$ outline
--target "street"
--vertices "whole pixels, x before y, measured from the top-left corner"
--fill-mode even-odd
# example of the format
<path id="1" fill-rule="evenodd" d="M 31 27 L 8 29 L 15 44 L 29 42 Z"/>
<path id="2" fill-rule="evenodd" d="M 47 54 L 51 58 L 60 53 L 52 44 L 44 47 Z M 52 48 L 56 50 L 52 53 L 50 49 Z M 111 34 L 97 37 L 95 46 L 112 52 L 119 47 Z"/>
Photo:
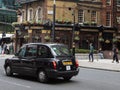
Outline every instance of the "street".
<path id="1" fill-rule="evenodd" d="M 63 79 L 52 80 L 48 83 L 47 84 L 41 83 L 38 82 L 36 78 L 25 76 L 16 76 L 18 75 L 11 77 L 6 76 L 3 68 L 4 60 L 3 56 L 0 61 L 0 90 L 57 90 L 55 89 L 60 90 L 119 90 L 120 86 L 120 72 L 105 71 L 101 70 L 91 69 L 80 68 L 80 72 L 78 76 L 74 77 L 68 82 L 61 80 Z"/>

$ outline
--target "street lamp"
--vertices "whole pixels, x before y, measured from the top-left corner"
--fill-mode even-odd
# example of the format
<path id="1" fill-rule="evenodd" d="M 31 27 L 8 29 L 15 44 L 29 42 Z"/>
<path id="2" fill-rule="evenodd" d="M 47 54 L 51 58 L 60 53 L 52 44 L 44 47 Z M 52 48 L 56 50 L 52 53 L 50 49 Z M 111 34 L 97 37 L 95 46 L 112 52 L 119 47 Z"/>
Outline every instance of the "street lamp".
<path id="1" fill-rule="evenodd" d="M 73 19 L 73 24 L 72 37 L 72 44 L 73 54 L 75 57 L 75 43 L 74 39 L 75 35 L 74 36 L 75 28 L 75 10 L 74 8 L 72 13 Z M 69 8 L 70 11 L 72 8 Z"/>
<path id="2" fill-rule="evenodd" d="M 56 5 L 55 0 L 54 0 L 53 9 L 53 19 L 52 32 L 52 42 L 54 42 L 55 36 L 55 19 L 56 9 Z"/>

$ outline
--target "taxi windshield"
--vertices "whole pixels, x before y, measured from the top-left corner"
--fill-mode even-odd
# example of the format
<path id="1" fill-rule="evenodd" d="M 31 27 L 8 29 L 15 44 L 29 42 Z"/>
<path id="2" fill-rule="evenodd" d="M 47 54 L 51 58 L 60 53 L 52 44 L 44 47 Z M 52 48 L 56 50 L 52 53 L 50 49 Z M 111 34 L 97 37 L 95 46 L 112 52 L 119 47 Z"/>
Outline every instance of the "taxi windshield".
<path id="1" fill-rule="evenodd" d="M 71 54 L 71 53 L 67 46 L 65 45 L 53 45 L 52 48 L 54 52 L 55 52 L 57 56 L 70 56 Z"/>

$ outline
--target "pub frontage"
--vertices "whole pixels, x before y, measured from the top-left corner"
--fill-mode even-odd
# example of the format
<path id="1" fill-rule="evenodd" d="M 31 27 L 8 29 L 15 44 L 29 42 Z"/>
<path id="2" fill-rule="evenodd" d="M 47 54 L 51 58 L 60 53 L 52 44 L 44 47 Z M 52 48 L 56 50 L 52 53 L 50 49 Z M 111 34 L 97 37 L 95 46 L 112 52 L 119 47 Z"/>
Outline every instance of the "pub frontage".
<path id="1" fill-rule="evenodd" d="M 112 50 L 112 47 L 113 43 L 118 43 L 118 41 L 116 37 L 117 33 L 117 31 L 116 27 L 112 27 L 96 26 L 87 26 L 83 25 L 75 24 L 75 29 L 73 33 L 73 25 L 74 24 L 55 24 L 55 38 L 54 42 L 57 43 L 63 43 L 69 46 L 69 48 L 72 48 L 72 41 L 73 35 L 74 33 L 74 36 L 75 48 L 84 49 L 89 49 L 89 43 L 92 42 L 96 50 L 100 49 L 101 48 L 103 50 Z M 17 24 L 13 25 L 15 26 L 15 53 L 23 44 L 30 43 L 38 42 L 41 43 L 41 42 L 44 43 L 51 42 L 52 32 L 52 24 L 49 23 L 45 24 L 32 24 L 28 23 L 26 24 Z"/>

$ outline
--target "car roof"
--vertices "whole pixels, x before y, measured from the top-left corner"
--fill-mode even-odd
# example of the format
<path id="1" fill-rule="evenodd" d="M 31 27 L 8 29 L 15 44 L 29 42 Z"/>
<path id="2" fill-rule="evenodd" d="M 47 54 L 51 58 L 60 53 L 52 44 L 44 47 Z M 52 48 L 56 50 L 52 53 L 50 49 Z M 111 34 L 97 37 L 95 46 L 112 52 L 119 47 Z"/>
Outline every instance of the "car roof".
<path id="1" fill-rule="evenodd" d="M 28 44 L 24 44 L 23 46 L 30 45 L 35 45 L 33 44 L 38 45 L 43 45 L 48 46 L 59 45 L 63 45 L 65 44 L 57 43 L 26 43 Z"/>

